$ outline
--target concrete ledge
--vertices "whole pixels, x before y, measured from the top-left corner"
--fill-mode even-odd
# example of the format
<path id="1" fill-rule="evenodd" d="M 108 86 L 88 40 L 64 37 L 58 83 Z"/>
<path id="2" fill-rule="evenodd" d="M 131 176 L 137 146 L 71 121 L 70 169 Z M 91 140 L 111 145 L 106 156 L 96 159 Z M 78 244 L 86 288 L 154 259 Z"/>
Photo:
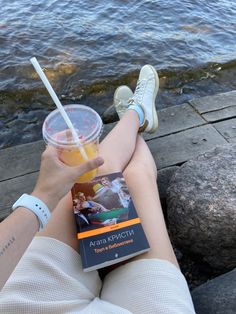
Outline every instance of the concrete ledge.
<path id="1" fill-rule="evenodd" d="M 159 126 L 156 132 L 152 134 L 147 134 L 143 137 L 147 140 L 171 134 L 202 125 L 207 123 L 189 104 L 185 103 L 184 104 L 164 109 L 158 111 Z"/>
<path id="2" fill-rule="evenodd" d="M 229 118 L 236 117 L 236 106 L 232 106 L 234 107 L 229 107 L 215 111 L 210 112 L 202 114 L 202 117 L 208 122 L 212 122 L 221 121 Z"/>
<path id="3" fill-rule="evenodd" d="M 236 143 L 236 137 L 232 138 L 229 138 L 228 141 L 230 143 Z"/>
<path id="4" fill-rule="evenodd" d="M 9 214 L 11 211 L 12 206 L 15 201 L 24 193 L 30 193 L 32 192 L 32 188 L 35 185 L 38 174 L 38 172 L 33 173 L 25 175 L 19 177 L 4 181 L 0 182 L 0 195 L 1 199 L 0 206 L 0 220 Z"/>
<path id="5" fill-rule="evenodd" d="M 31 143 L 16 146 L 0 150 L 0 181 L 7 180 L 19 176 L 34 172 L 39 169 L 40 161 L 40 157 L 45 147 L 45 143 L 42 141 L 39 141 Z"/>
<path id="6" fill-rule="evenodd" d="M 229 91 L 231 92 L 222 93 L 210 96 L 203 97 L 191 100 L 190 103 L 197 111 L 201 114 L 208 112 L 219 110 L 229 107 L 233 107 L 236 106 L 236 91 Z"/>
<path id="7" fill-rule="evenodd" d="M 232 141 L 236 140 L 236 118 L 234 119 L 232 119 L 216 123 L 213 124 L 213 126 L 217 129 L 219 133 L 221 133 L 224 138 L 228 141 Z"/>
<path id="8" fill-rule="evenodd" d="M 159 129 L 153 134 L 146 134 L 144 137 L 154 157 L 159 170 L 174 166 L 179 165 L 188 160 L 215 147 L 216 146 L 236 141 L 236 91 L 196 99 L 178 106 L 168 108 L 158 111 L 159 121 Z M 45 145 L 43 141 L 36 142 L 17 146 L 0 150 L 0 220 L 9 214 L 12 204 L 22 193 L 31 191 L 37 177 L 37 173 L 39 169 L 41 153 L 44 149 Z M 117 123 L 112 123 L 104 126 L 103 139 Z M 218 119 L 223 121 L 217 123 Z"/>
<path id="9" fill-rule="evenodd" d="M 158 169 L 180 164 L 192 158 L 213 148 L 218 145 L 222 145 L 227 143 L 226 139 L 218 133 L 214 127 L 209 125 L 202 126 L 187 130 L 174 134 L 151 140 L 147 142 L 156 162 Z"/>

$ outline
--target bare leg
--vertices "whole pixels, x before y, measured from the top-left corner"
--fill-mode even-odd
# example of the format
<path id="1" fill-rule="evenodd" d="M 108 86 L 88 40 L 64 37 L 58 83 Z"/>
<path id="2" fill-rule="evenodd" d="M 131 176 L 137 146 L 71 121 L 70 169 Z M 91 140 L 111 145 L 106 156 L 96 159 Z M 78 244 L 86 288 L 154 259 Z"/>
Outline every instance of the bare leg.
<path id="1" fill-rule="evenodd" d="M 55 209 L 49 222 L 45 228 L 41 231 L 37 233 L 37 236 L 42 236 L 54 238 L 70 246 L 78 252 L 79 246 L 79 242 L 76 236 L 77 234 L 75 221 L 73 212 L 72 207 L 72 199 L 70 193 L 60 201 Z"/>
<path id="2" fill-rule="evenodd" d="M 99 169 L 99 174 L 103 174 L 122 171 L 126 166 L 131 158 L 133 153 L 135 149 L 137 135 L 139 127 L 139 123 L 138 116 L 136 112 L 132 110 L 128 110 L 117 124 L 105 138 L 101 143 L 99 147 L 99 155 L 104 158 L 105 162 Z"/>
<path id="3" fill-rule="evenodd" d="M 130 162 L 123 173 L 136 208 L 141 221 L 150 246 L 150 251 L 135 258 L 135 259 L 156 258 L 167 260 L 173 263 L 178 267 L 178 263 L 176 258 L 168 235 L 160 202 L 158 190 L 156 182 L 156 176 L 157 172 L 155 163 L 148 147 L 144 140 L 138 135 L 135 151 Z"/>
<path id="4" fill-rule="evenodd" d="M 131 160 L 124 172 L 127 183 L 150 245 L 150 251 L 135 258 L 137 263 L 126 261 L 126 265 L 118 267 L 110 272 L 104 279 L 100 295 L 101 299 L 122 307 L 133 313 L 195 313 L 187 284 L 180 272 L 173 265 L 178 266 L 167 232 L 161 207 L 156 182 L 156 169 L 154 161 L 146 144 L 141 137 L 138 137 L 135 151 Z"/>
<path id="5" fill-rule="evenodd" d="M 109 133 L 99 146 L 99 155 L 103 157 L 105 161 L 104 165 L 99 168 L 99 175 L 115 172 L 123 171 L 123 170 L 131 158 L 135 149 L 137 134 L 139 126 L 139 120 L 136 112 L 132 110 L 128 110 L 123 117 L 117 124 L 113 130 Z M 71 195 L 70 193 L 60 201 L 57 207 L 53 212 L 52 218 L 44 230 L 41 231 L 36 235 L 41 236 L 45 236 L 57 239 L 67 244 L 77 251 L 79 247 L 79 243 L 76 237 L 76 226 L 74 216 L 72 209 L 72 202 Z"/>

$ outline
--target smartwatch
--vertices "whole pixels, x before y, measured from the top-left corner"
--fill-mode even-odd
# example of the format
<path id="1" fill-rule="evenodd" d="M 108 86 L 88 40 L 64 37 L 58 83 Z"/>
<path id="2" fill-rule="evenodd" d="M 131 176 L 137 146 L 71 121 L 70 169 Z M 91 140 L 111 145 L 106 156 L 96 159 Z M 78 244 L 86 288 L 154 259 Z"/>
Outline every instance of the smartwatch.
<path id="1" fill-rule="evenodd" d="M 36 197 L 31 195 L 25 194 L 24 194 L 13 204 L 12 209 L 14 210 L 19 207 L 23 207 L 28 209 L 34 213 L 37 217 L 39 221 L 40 226 L 39 230 L 42 230 L 48 222 L 51 216 L 51 214 L 46 204 Z"/>

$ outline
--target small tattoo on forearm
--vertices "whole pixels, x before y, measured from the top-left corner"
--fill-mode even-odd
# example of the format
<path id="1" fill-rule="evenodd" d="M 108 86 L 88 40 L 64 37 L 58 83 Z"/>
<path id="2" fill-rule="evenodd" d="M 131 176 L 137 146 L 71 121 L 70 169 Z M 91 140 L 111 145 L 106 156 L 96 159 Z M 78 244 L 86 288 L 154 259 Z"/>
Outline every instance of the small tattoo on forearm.
<path id="1" fill-rule="evenodd" d="M 2 256 L 11 245 L 12 244 L 15 242 L 15 238 L 13 235 L 7 242 L 6 244 L 0 247 L 0 257 Z"/>

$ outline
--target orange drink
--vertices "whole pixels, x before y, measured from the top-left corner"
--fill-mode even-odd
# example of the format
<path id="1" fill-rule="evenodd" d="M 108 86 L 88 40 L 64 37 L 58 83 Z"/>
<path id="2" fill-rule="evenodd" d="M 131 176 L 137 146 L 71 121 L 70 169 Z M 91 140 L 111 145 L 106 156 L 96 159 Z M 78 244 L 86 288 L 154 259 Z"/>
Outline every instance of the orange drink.
<path id="1" fill-rule="evenodd" d="M 66 164 L 70 166 L 76 166 L 85 161 L 79 149 L 75 149 L 73 150 L 62 150 L 60 154 L 60 159 Z M 98 149 L 98 145 L 95 143 L 88 143 L 90 144 L 85 144 L 83 147 L 88 158 L 91 159 L 95 158 L 97 155 Z M 91 180 L 95 177 L 97 173 L 97 168 L 86 173 L 79 177 L 77 182 L 87 182 Z"/>
<path id="2" fill-rule="evenodd" d="M 82 105 L 68 105 L 63 107 L 71 121 L 79 139 L 79 143 L 76 142 L 61 115 L 58 109 L 55 110 L 48 115 L 45 120 L 43 126 L 43 137 L 46 143 L 52 145 L 58 149 L 60 160 L 70 166 L 76 166 L 86 161 L 84 157 L 91 159 L 95 158 L 98 153 L 98 144 L 102 129 L 102 121 L 99 115 L 92 108 Z M 96 176 L 97 170 L 95 169 L 80 176 L 77 182 L 88 182 Z M 85 157 L 81 152 L 81 148 L 83 150 Z"/>

